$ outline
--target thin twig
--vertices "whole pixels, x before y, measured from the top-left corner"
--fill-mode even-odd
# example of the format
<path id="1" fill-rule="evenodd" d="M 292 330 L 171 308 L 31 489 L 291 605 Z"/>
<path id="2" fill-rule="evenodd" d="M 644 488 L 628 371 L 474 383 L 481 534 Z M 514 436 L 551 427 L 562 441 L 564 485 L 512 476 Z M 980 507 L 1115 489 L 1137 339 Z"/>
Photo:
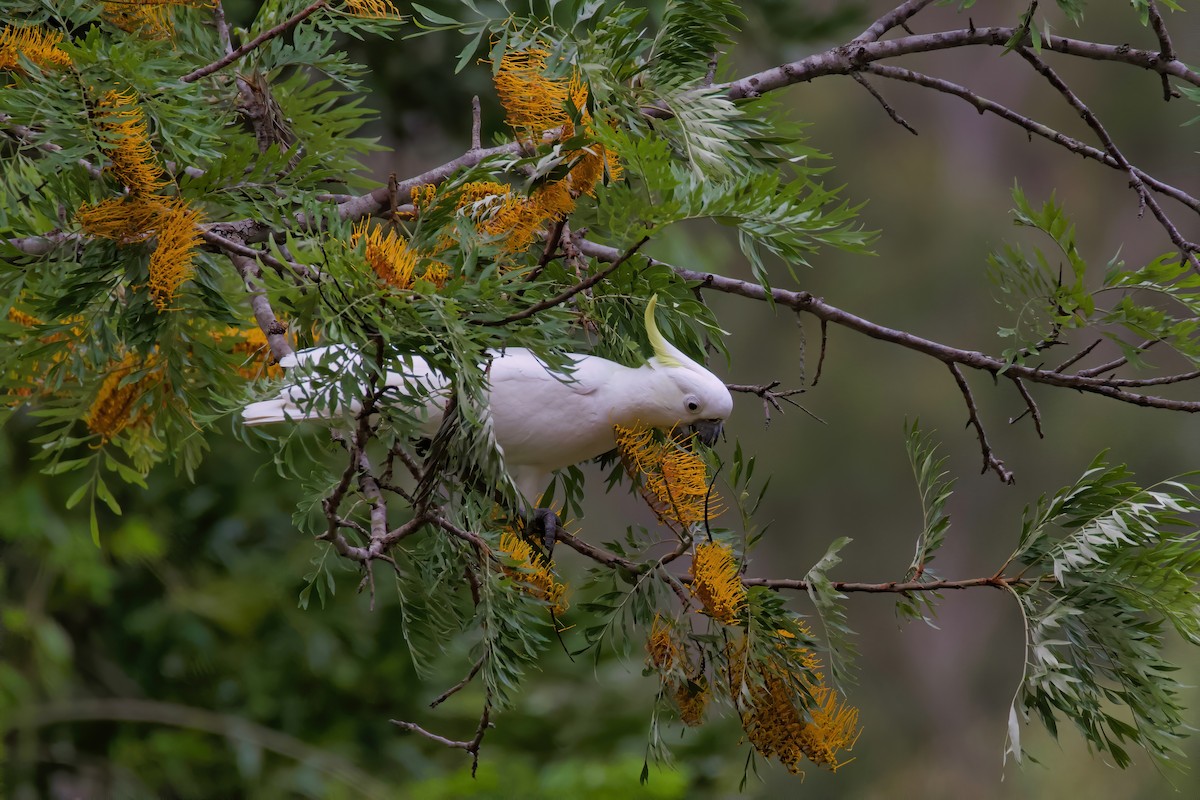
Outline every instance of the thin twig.
<path id="1" fill-rule="evenodd" d="M 486 654 L 478 659 L 464 678 L 434 699 L 429 705 L 431 709 L 435 708 L 450 697 L 467 686 L 475 677 L 481 669 L 484 664 L 487 657 Z"/>
<path id="2" fill-rule="evenodd" d="M 1041 414 L 1037 404 L 1022 380 L 1018 377 L 1010 375 L 1010 377 L 1027 406 L 1027 413 L 1031 414 L 1034 424 L 1036 432 L 1039 438 L 1044 438 Z M 1020 419 L 1025 414 L 1023 414 L 1009 421 L 1012 423 Z"/>
<path id="3" fill-rule="evenodd" d="M 286 32 L 305 19 L 328 5 L 328 0 L 317 0 L 288 19 L 263 33 L 217 60 L 207 65 L 197 69 L 181 77 L 180 81 L 186 83 L 194 82 L 227 66 L 258 47 L 267 41 Z"/>
<path id="4" fill-rule="evenodd" d="M 1124 171 L 1122 164 L 1110 154 L 1064 134 L 955 83 L 906 68 L 877 64 L 869 64 L 862 67 L 862 71 L 891 79 L 910 83 L 958 97 L 968 102 L 981 113 L 988 112 L 1016 125 L 1031 133 L 1063 147 L 1071 152 L 1099 162 L 1111 168 Z M 1200 213 L 1200 200 L 1179 188 L 1167 184 L 1135 167 L 1136 174 L 1146 185 L 1163 195 L 1171 197 Z"/>
<path id="5" fill-rule="evenodd" d="M 1069 105 L 1079 113 L 1086 123 L 1098 136 L 1108 154 L 1114 158 L 1129 175 L 1133 186 L 1144 204 L 1148 207 L 1185 259 L 1190 263 L 1194 271 L 1200 273 L 1200 261 L 1195 254 L 1200 247 L 1185 239 L 1146 187 L 1135 169 L 1116 145 L 1108 132 L 1094 113 L 1046 62 L 1027 48 L 1021 47 L 1016 51 L 1062 95 Z"/>
<path id="6" fill-rule="evenodd" d="M 864 43 L 875 42 L 892 29 L 898 26 L 905 26 L 908 20 L 934 0 L 908 0 L 878 19 L 867 29 L 853 40 L 853 43 Z"/>
<path id="7" fill-rule="evenodd" d="M 1090 344 L 1071 357 L 1054 368 L 1054 372 L 1062 372 L 1069 367 L 1080 361 L 1088 355 L 1098 346 L 1103 342 L 1103 339 L 1097 339 Z"/>
<path id="8" fill-rule="evenodd" d="M 948 364 L 952 363 L 993 374 L 1010 373 L 1029 382 L 1079 390 L 1138 406 L 1193 413 L 1200 412 L 1200 401 L 1185 400 L 1133 393 L 1112 385 L 1105 379 L 1091 376 L 1085 373 L 1061 373 L 1043 368 L 1010 363 L 1006 360 L 980 352 L 958 348 L 920 337 L 908 332 L 880 325 L 832 305 L 809 292 L 773 288 L 769 292 L 756 283 L 671 265 L 651 258 L 649 263 L 669 267 L 680 277 L 707 290 L 714 290 L 755 300 L 772 302 L 855 331 L 872 338 L 907 348 Z M 618 249 L 582 239 L 579 246 L 588 256 L 607 261 L 620 256 Z"/>
<path id="9" fill-rule="evenodd" d="M 781 382 L 777 380 L 766 384 L 753 385 L 731 384 L 726 384 L 727 389 L 732 392 L 755 394 L 762 399 L 765 422 L 769 426 L 771 419 L 771 409 L 782 412 L 781 400 L 793 406 L 804 410 L 800 404 L 790 399 L 791 396 L 804 393 L 804 389 L 795 389 L 779 391 L 774 391 Z"/>
<path id="10" fill-rule="evenodd" d="M 607 267 L 596 272 L 579 283 L 572 286 L 555 296 L 537 303 L 511 315 L 498 320 L 478 320 L 477 324 L 490 327 L 503 326 L 529 318 L 540 312 L 561 304 L 577 294 L 590 288 L 601 281 L 627 261 L 649 240 L 649 236 L 643 236 L 640 240 L 626 250 Z"/>
<path id="11" fill-rule="evenodd" d="M 914 135 L 919 135 L 917 130 L 892 107 L 882 95 L 879 91 L 874 88 L 858 71 L 851 73 L 851 77 L 872 95 L 893 121 L 900 125 Z"/>
<path id="12" fill-rule="evenodd" d="M 820 328 L 821 336 L 819 357 L 817 366 L 813 380 L 810 386 L 815 387 L 818 383 L 821 377 L 827 349 L 827 320 L 822 318 L 820 321 Z"/>
<path id="13" fill-rule="evenodd" d="M 1149 0 L 1147 9 L 1150 23 L 1160 43 L 1160 55 L 1164 61 L 1173 61 L 1177 58 L 1174 47 L 1165 23 L 1157 6 L 1156 0 Z M 1180 96 L 1178 92 L 1174 91 L 1170 85 L 1168 78 L 1164 73 L 1161 77 L 1163 93 L 1163 99 L 1168 102 L 1174 97 Z"/>
<path id="14" fill-rule="evenodd" d="M 987 438 L 985 430 L 980 419 L 971 389 L 957 364 L 951 363 L 947 365 L 953 376 L 963 396 L 969 415 L 967 425 L 975 428 L 980 445 L 983 461 L 983 467 L 980 474 L 985 473 L 990 469 L 995 472 L 1003 482 L 1012 485 L 1015 481 L 1015 477 L 1011 471 L 1007 469 L 1002 461 L 996 457 Z"/>

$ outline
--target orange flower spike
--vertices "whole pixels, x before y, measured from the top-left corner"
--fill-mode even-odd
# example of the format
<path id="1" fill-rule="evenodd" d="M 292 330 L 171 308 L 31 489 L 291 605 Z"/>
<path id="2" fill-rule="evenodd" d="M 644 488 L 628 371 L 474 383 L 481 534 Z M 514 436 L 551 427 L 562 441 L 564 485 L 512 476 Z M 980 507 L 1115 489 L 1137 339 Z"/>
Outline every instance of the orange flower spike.
<path id="1" fill-rule="evenodd" d="M 53 31 L 45 31 L 35 25 L 27 27 L 6 27 L 0 30 L 0 70 L 18 72 L 23 72 L 20 61 L 21 54 L 43 70 L 68 67 L 72 64 L 69 55 L 58 47 L 63 38 L 61 33 Z"/>
<path id="2" fill-rule="evenodd" d="M 192 265 L 197 247 L 202 240 L 198 225 L 201 220 L 200 212 L 191 208 L 185 201 L 178 199 L 168 205 L 158 221 L 159 226 L 156 246 L 149 263 L 149 286 L 155 307 L 160 312 L 167 310 L 176 297 L 178 289 L 193 273 Z"/>
<path id="3" fill-rule="evenodd" d="M 131 414 L 134 404 L 145 392 L 154 379 L 148 375 L 136 381 L 123 382 L 133 371 L 144 365 L 131 353 L 113 368 L 102 383 L 93 402 L 84 418 L 86 426 L 94 433 L 100 435 L 102 443 L 109 441 L 132 423 Z"/>
<path id="4" fill-rule="evenodd" d="M 147 124 L 132 92 L 124 93 L 108 91 L 97 105 L 98 124 L 97 133 L 102 142 L 108 145 L 106 149 L 114 176 L 134 193 L 150 193 L 167 184 L 149 139 Z"/>
<path id="5" fill-rule="evenodd" d="M 705 611 L 710 617 L 728 625 L 737 625 L 746 606 L 746 591 L 740 577 L 737 563 L 729 546 L 718 542 L 705 542 L 696 546 L 693 558 L 691 591 L 701 602 Z"/>
<path id="6" fill-rule="evenodd" d="M 102 16 L 105 21 L 128 33 L 136 33 L 150 39 L 159 39 L 174 35 L 174 27 L 170 14 L 170 7 L 193 8 L 203 8 L 213 6 L 213 0 L 113 0 L 102 4 Z"/>
<path id="7" fill-rule="evenodd" d="M 550 80 L 543 75 L 549 53 L 545 49 L 533 48 L 523 51 L 508 52 L 503 55 L 494 82 L 509 125 L 524 138 L 540 138 L 545 131 L 561 127 L 569 122 L 564 106 L 568 96 L 568 90 L 564 82 Z"/>
<path id="8" fill-rule="evenodd" d="M 367 19 L 400 19 L 402 15 L 389 0 L 346 0 L 345 8 L 352 15 Z"/>
<path id="9" fill-rule="evenodd" d="M 233 354 L 242 356 L 244 362 L 236 368 L 237 373 L 247 380 L 253 380 L 260 377 L 274 378 L 283 375 L 283 368 L 274 362 L 266 335 L 258 326 L 242 329 L 231 327 L 220 333 L 215 333 L 213 338 L 219 341 L 227 338 L 233 340 L 230 350 Z"/>
<path id="10" fill-rule="evenodd" d="M 681 656 L 678 645 L 672 633 L 671 627 L 663 621 L 660 615 L 656 614 L 651 627 L 651 631 L 646 644 L 650 664 L 660 672 L 669 672 L 675 664 L 679 663 Z"/>
<path id="11" fill-rule="evenodd" d="M 408 247 L 407 242 L 391 230 L 385 237 L 377 227 L 368 231 L 369 223 L 365 218 L 360 225 L 355 227 L 350 243 L 355 246 L 361 241 L 365 241 L 364 259 L 381 280 L 394 288 L 403 290 L 412 288 L 413 274 L 420 255 Z"/>
<path id="12" fill-rule="evenodd" d="M 162 199 L 156 196 L 129 195 L 124 197 L 107 199 L 91 206 L 85 204 L 77 211 L 77 219 L 83 231 L 90 235 L 109 239 L 125 245 L 143 241 L 150 237 L 164 210 Z"/>
<path id="13" fill-rule="evenodd" d="M 520 571 L 506 570 L 510 578 L 528 594 L 547 603 L 555 616 L 561 616 L 569 607 L 565 597 L 566 586 L 556 581 L 545 564 L 535 558 L 532 547 L 523 537 L 510 530 L 501 534 L 499 549 L 520 565 Z"/>
<path id="14" fill-rule="evenodd" d="M 42 324 L 41 320 L 26 312 L 21 311 L 12 306 L 7 313 L 7 319 L 11 322 L 24 327 L 34 327 Z"/>
<path id="15" fill-rule="evenodd" d="M 692 683 L 682 683 L 677 686 L 674 693 L 674 699 L 679 712 L 681 721 L 690 728 L 701 724 L 710 698 L 710 694 L 705 680 L 701 679 Z"/>

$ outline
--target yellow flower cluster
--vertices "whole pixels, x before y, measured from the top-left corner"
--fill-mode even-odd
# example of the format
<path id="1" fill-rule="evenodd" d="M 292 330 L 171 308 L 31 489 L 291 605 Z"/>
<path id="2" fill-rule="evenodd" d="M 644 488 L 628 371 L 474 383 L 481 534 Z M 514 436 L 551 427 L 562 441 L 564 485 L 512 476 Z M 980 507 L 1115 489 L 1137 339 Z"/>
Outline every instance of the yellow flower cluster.
<path id="1" fill-rule="evenodd" d="M 158 241 L 149 261 L 149 289 L 156 308 L 160 312 L 168 309 L 175 297 L 180 285 L 190 277 L 193 271 L 192 264 L 196 248 L 202 240 L 198 227 L 201 220 L 200 212 L 191 208 L 184 200 L 178 198 L 165 204 L 164 210 L 158 220 Z"/>
<path id="2" fill-rule="evenodd" d="M 668 433 L 667 441 L 659 441 L 653 429 L 642 426 L 627 427 L 618 425 L 615 429 L 616 445 L 627 471 L 632 476 L 643 476 L 646 499 L 659 518 L 666 524 L 676 523 L 684 528 L 703 522 L 720 514 L 723 509 L 716 495 L 709 490 L 706 467 L 702 459 L 694 453 L 675 444 Z"/>
<path id="3" fill-rule="evenodd" d="M 576 69 L 568 79 L 552 79 L 545 76 L 548 53 L 545 49 L 534 48 L 506 53 L 502 58 L 495 79 L 496 89 L 510 125 L 520 138 L 539 143 L 547 133 L 560 142 L 575 136 L 575 125 L 571 108 L 575 110 L 587 133 L 592 133 L 592 119 L 587 109 L 588 87 Z M 602 180 L 606 170 L 614 181 L 622 173 L 619 159 L 601 145 L 594 144 L 568 153 L 568 161 L 575 162 L 562 186 L 569 187 L 572 209 L 575 197 L 583 194 L 593 194 L 596 184 Z"/>
<path id="4" fill-rule="evenodd" d="M 401 19 L 401 14 L 389 0 L 346 0 L 345 10 L 354 16 L 370 19 Z"/>
<path id="5" fill-rule="evenodd" d="M 70 66 L 72 62 L 68 54 L 57 46 L 62 40 L 62 33 L 41 30 L 38 26 L 6 27 L 0 30 L 0 71 L 24 72 L 19 59 L 23 56 L 44 70 Z"/>
<path id="6" fill-rule="evenodd" d="M 112 164 L 111 169 L 115 177 L 134 194 L 148 194 L 165 185 L 164 175 L 149 139 L 147 125 L 134 93 L 108 91 L 96 106 L 95 115 L 98 121 L 96 132 Z"/>
<path id="7" fill-rule="evenodd" d="M 566 588 L 562 583 L 558 583 L 542 559 L 535 557 L 532 546 L 522 536 L 510 530 L 502 533 L 499 544 L 499 549 L 517 563 L 518 569 L 505 568 L 505 573 L 527 593 L 547 604 L 555 616 L 562 616 L 569 607 L 566 598 Z"/>
<path id="8" fill-rule="evenodd" d="M 525 50 L 508 52 L 503 55 L 494 79 L 498 96 L 506 112 L 507 123 L 524 139 L 540 142 L 547 132 L 562 141 L 575 133 L 567 101 L 579 112 L 586 113 L 587 89 L 575 72 L 568 80 L 546 78 L 548 52 L 537 47 Z"/>
<path id="9" fill-rule="evenodd" d="M 681 719 L 688 727 L 694 727 L 701 724 L 711 695 L 706 682 L 703 678 L 693 682 L 683 682 L 677 685 L 673 695 Z"/>
<path id="10" fill-rule="evenodd" d="M 425 256 L 409 247 L 407 242 L 392 229 L 384 236 L 379 227 L 369 230 L 369 221 L 365 218 L 354 230 L 351 240 L 351 246 L 356 246 L 361 242 L 365 242 L 364 259 L 381 280 L 394 288 L 404 290 L 411 289 L 414 284 L 416 267 Z M 446 263 L 430 261 L 420 278 L 441 287 L 449 279 L 450 269 Z"/>
<path id="11" fill-rule="evenodd" d="M 6 315 L 9 322 L 25 327 L 33 327 L 43 324 L 40 319 L 26 312 L 20 310 L 12 306 Z"/>
<path id="12" fill-rule="evenodd" d="M 266 335 L 258 326 L 247 328 L 228 327 L 225 331 L 214 333 L 213 337 L 217 342 L 232 341 L 228 351 L 243 358 L 241 363 L 235 371 L 246 380 L 254 380 L 260 377 L 275 378 L 283 375 L 283 368 L 273 361 Z"/>
<path id="13" fill-rule="evenodd" d="M 129 353 L 122 361 L 112 365 L 85 417 L 85 423 L 92 432 L 100 435 L 102 443 L 110 440 L 131 424 L 136 424 L 147 418 L 144 412 L 133 419 L 132 412 L 135 404 L 160 378 L 153 369 L 153 359 L 143 360 Z M 134 381 L 128 379 L 137 372 L 146 372 Z"/>
<path id="14" fill-rule="evenodd" d="M 185 200 L 156 194 L 167 182 L 150 140 L 147 125 L 133 92 L 108 91 L 96 106 L 96 132 L 111 161 L 111 172 L 129 191 L 127 195 L 107 199 L 93 205 L 83 204 L 77 212 L 77 220 L 85 233 L 127 245 L 146 241 L 156 236 L 158 241 L 149 263 L 149 287 L 155 307 L 161 312 L 170 308 L 182 283 L 191 277 L 196 248 L 202 240 L 198 227 L 202 220 L 200 211 L 191 207 Z"/>
<path id="15" fill-rule="evenodd" d="M 685 645 L 678 641 L 672 626 L 656 614 L 646 645 L 649 666 L 659 672 L 675 703 L 682 721 L 690 727 L 701 724 L 710 697 L 707 682 L 701 674 L 694 679 L 680 680 L 677 675 L 670 675 L 673 668 L 678 667 L 686 673 L 692 672 Z"/>
<path id="16" fill-rule="evenodd" d="M 790 672 L 784 661 L 748 659 L 746 639 L 727 647 L 731 697 L 740 698 L 743 684 L 749 689 L 749 700 L 736 700 L 743 728 L 749 741 L 763 758 L 776 757 L 792 774 L 802 774 L 801 764 L 804 759 L 834 772 L 849 761 L 840 759 L 840 751 L 852 749 L 861 731 L 858 726 L 858 710 L 839 700 L 835 690 L 825 685 L 817 657 L 805 648 L 793 648 L 789 655 L 804 666 L 798 673 Z M 755 674 L 747 680 L 747 666 Z"/>
<path id="17" fill-rule="evenodd" d="M 139 34 L 147 38 L 156 39 L 164 38 L 174 34 L 174 27 L 170 14 L 171 7 L 195 8 L 209 7 L 213 5 L 213 0 L 110 0 L 102 3 L 102 17 L 105 21 L 126 32 Z"/>
<path id="18" fill-rule="evenodd" d="M 746 591 L 739 574 L 739 568 L 730 546 L 717 542 L 705 542 L 696 546 L 693 557 L 691 591 L 701 602 L 706 613 L 711 617 L 727 625 L 735 625 L 739 623 L 746 606 Z"/>
<path id="19" fill-rule="evenodd" d="M 683 657 L 680 646 L 676 640 L 671 626 L 664 622 L 660 615 L 656 614 L 646 646 L 650 665 L 662 673 L 669 672 Z"/>
<path id="20" fill-rule="evenodd" d="M 18 379 L 25 385 L 7 389 L 7 394 L 16 400 L 8 402 L 9 406 L 17 405 L 36 395 L 43 397 L 49 396 L 52 392 L 45 387 L 48 366 L 38 358 L 23 364 L 22 374 L 14 370 L 9 370 L 7 374 L 9 378 Z M 79 317 L 71 317 L 60 323 L 71 325 L 70 333 L 57 332 L 41 336 L 38 340 L 41 345 L 49 345 L 65 342 L 67 347 L 53 350 L 49 360 L 54 364 L 60 363 L 66 359 L 73 348 L 85 335 Z M 6 316 L 8 321 L 26 328 L 30 328 L 43 325 L 43 319 L 11 306 Z"/>

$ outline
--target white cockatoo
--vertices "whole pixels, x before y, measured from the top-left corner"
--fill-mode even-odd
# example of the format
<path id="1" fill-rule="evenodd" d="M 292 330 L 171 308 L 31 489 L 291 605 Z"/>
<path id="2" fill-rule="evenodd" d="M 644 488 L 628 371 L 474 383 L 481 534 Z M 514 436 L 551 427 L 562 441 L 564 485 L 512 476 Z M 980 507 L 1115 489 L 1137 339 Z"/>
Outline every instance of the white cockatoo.
<path id="1" fill-rule="evenodd" d="M 713 445 L 732 409 L 732 396 L 723 381 L 666 341 L 655 323 L 656 296 L 651 298 L 644 316 L 654 355 L 645 364 L 634 369 L 594 355 L 570 354 L 570 371 L 556 373 L 524 347 L 492 352 L 487 372 L 488 390 L 487 401 L 496 445 L 508 474 L 530 509 L 534 509 L 555 470 L 594 458 L 615 448 L 614 426 L 692 427 L 706 444 Z M 421 434 L 431 437 L 438 429 L 447 400 L 446 379 L 418 356 L 402 359 L 403 372 L 387 371 L 385 383 L 394 390 L 425 398 Z M 303 378 L 283 388 L 276 397 L 249 405 L 242 411 L 245 425 L 258 425 L 280 421 L 331 417 L 330 403 L 314 403 L 314 396 L 322 390 Z M 342 344 L 299 351 L 280 360 L 280 365 L 301 376 L 323 362 L 325 371 L 343 372 L 362 357 Z"/>

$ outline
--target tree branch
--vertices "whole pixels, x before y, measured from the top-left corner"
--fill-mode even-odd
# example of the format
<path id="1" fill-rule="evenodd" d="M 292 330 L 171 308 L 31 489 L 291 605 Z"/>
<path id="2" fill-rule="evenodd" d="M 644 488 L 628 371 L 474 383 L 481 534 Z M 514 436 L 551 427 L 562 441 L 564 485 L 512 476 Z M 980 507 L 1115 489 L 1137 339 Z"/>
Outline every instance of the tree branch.
<path id="1" fill-rule="evenodd" d="M 916 53 L 925 53 L 967 46 L 981 46 L 1006 47 L 1018 28 L 1014 27 L 983 27 L 916 35 L 883 41 L 850 43 L 744 77 L 724 85 L 730 99 L 750 98 L 793 84 L 832 74 L 848 74 L 874 61 Z M 1132 48 L 1125 45 L 1111 45 L 1047 35 L 1042 37 L 1043 49 L 1087 59 L 1113 61 L 1176 77 L 1193 85 L 1200 86 L 1200 74 L 1188 69 L 1180 60 L 1164 61 L 1157 52 Z"/>
<path id="2" fill-rule="evenodd" d="M 617 269 L 636 253 L 649 240 L 649 236 L 643 236 L 640 240 L 611 261 L 610 266 L 598 271 L 579 283 L 572 286 L 555 296 L 539 302 L 518 312 L 498 320 L 478 320 L 479 325 L 491 327 L 503 326 L 531 317 L 540 312 L 561 304 L 577 294 L 588 289 L 597 284 Z"/>
<path id="3" fill-rule="evenodd" d="M 952 363 L 997 375 L 1010 374 L 1030 382 L 1080 390 L 1139 406 L 1192 413 L 1200 412 L 1200 402 L 1131 393 L 1113 384 L 1107 379 L 1088 376 L 1084 373 L 1067 373 L 1019 364 L 1010 364 L 1006 360 L 980 352 L 957 348 L 874 323 L 830 304 L 808 292 L 773 289 L 769 293 L 756 283 L 677 267 L 651 258 L 651 263 L 667 266 L 685 280 L 697 283 L 700 287 L 761 301 L 771 298 L 774 303 L 811 314 L 819 319 L 851 329 L 875 339 L 895 344 L 932 357 L 947 364 Z M 619 257 L 620 250 L 583 239 L 579 245 L 585 254 L 603 260 Z"/>
<path id="4" fill-rule="evenodd" d="M 983 460 L 983 467 L 980 473 L 986 473 L 989 469 L 995 472 L 1003 482 L 1010 485 L 1015 482 L 1015 476 L 995 454 L 987 438 L 985 430 L 979 416 L 972 392 L 968 383 L 956 363 L 951 362 L 947 364 L 963 396 L 969 415 L 967 425 L 974 427 L 977 433 Z"/>
<path id="5" fill-rule="evenodd" d="M 1155 199 L 1148 191 L 1135 170 L 1117 146 L 1098 118 L 1055 71 L 1041 58 L 1022 46 L 1017 52 L 1061 94 L 1071 107 L 1077 111 L 1087 124 L 1098 136 L 1110 156 L 1129 174 L 1132 184 L 1144 204 L 1149 207 L 1181 254 L 1191 265 L 1194 271 L 1200 273 L 1200 261 L 1195 254 L 1200 247 L 1193 243 L 1186 241 Z"/>
<path id="6" fill-rule="evenodd" d="M 255 259 L 229 252 L 228 257 L 240 274 L 250 296 L 251 306 L 257 323 L 265 335 L 273 355 L 277 361 L 294 352 L 285 335 L 286 329 L 278 320 L 271 307 L 269 299 L 261 282 L 261 271 Z"/>
<path id="7" fill-rule="evenodd" d="M 877 41 L 889 31 L 896 27 L 901 26 L 932 2 L 934 0 L 908 0 L 878 19 L 867 29 L 851 42 L 863 44 Z"/>
<path id="8" fill-rule="evenodd" d="M 869 64 L 862 67 L 862 71 L 888 78 L 918 85 L 958 97 L 972 104 L 980 113 L 989 112 L 1024 129 L 1030 133 L 1046 139 L 1065 148 L 1071 152 L 1099 162 L 1118 170 L 1125 170 L 1121 163 L 1110 154 L 1064 134 L 950 81 L 934 77 L 905 68 L 876 64 Z M 1159 180 L 1137 168 L 1133 167 L 1138 178 L 1149 187 L 1186 205 L 1200 214 L 1200 200 L 1184 191 Z"/>
<path id="9" fill-rule="evenodd" d="M 184 83 L 191 83 L 218 71 L 227 66 L 271 39 L 283 34 L 308 17 L 327 6 L 329 0 L 317 0 L 285 21 L 260 34 L 253 39 L 213 62 L 195 70 L 181 77 L 180 81 Z"/>

